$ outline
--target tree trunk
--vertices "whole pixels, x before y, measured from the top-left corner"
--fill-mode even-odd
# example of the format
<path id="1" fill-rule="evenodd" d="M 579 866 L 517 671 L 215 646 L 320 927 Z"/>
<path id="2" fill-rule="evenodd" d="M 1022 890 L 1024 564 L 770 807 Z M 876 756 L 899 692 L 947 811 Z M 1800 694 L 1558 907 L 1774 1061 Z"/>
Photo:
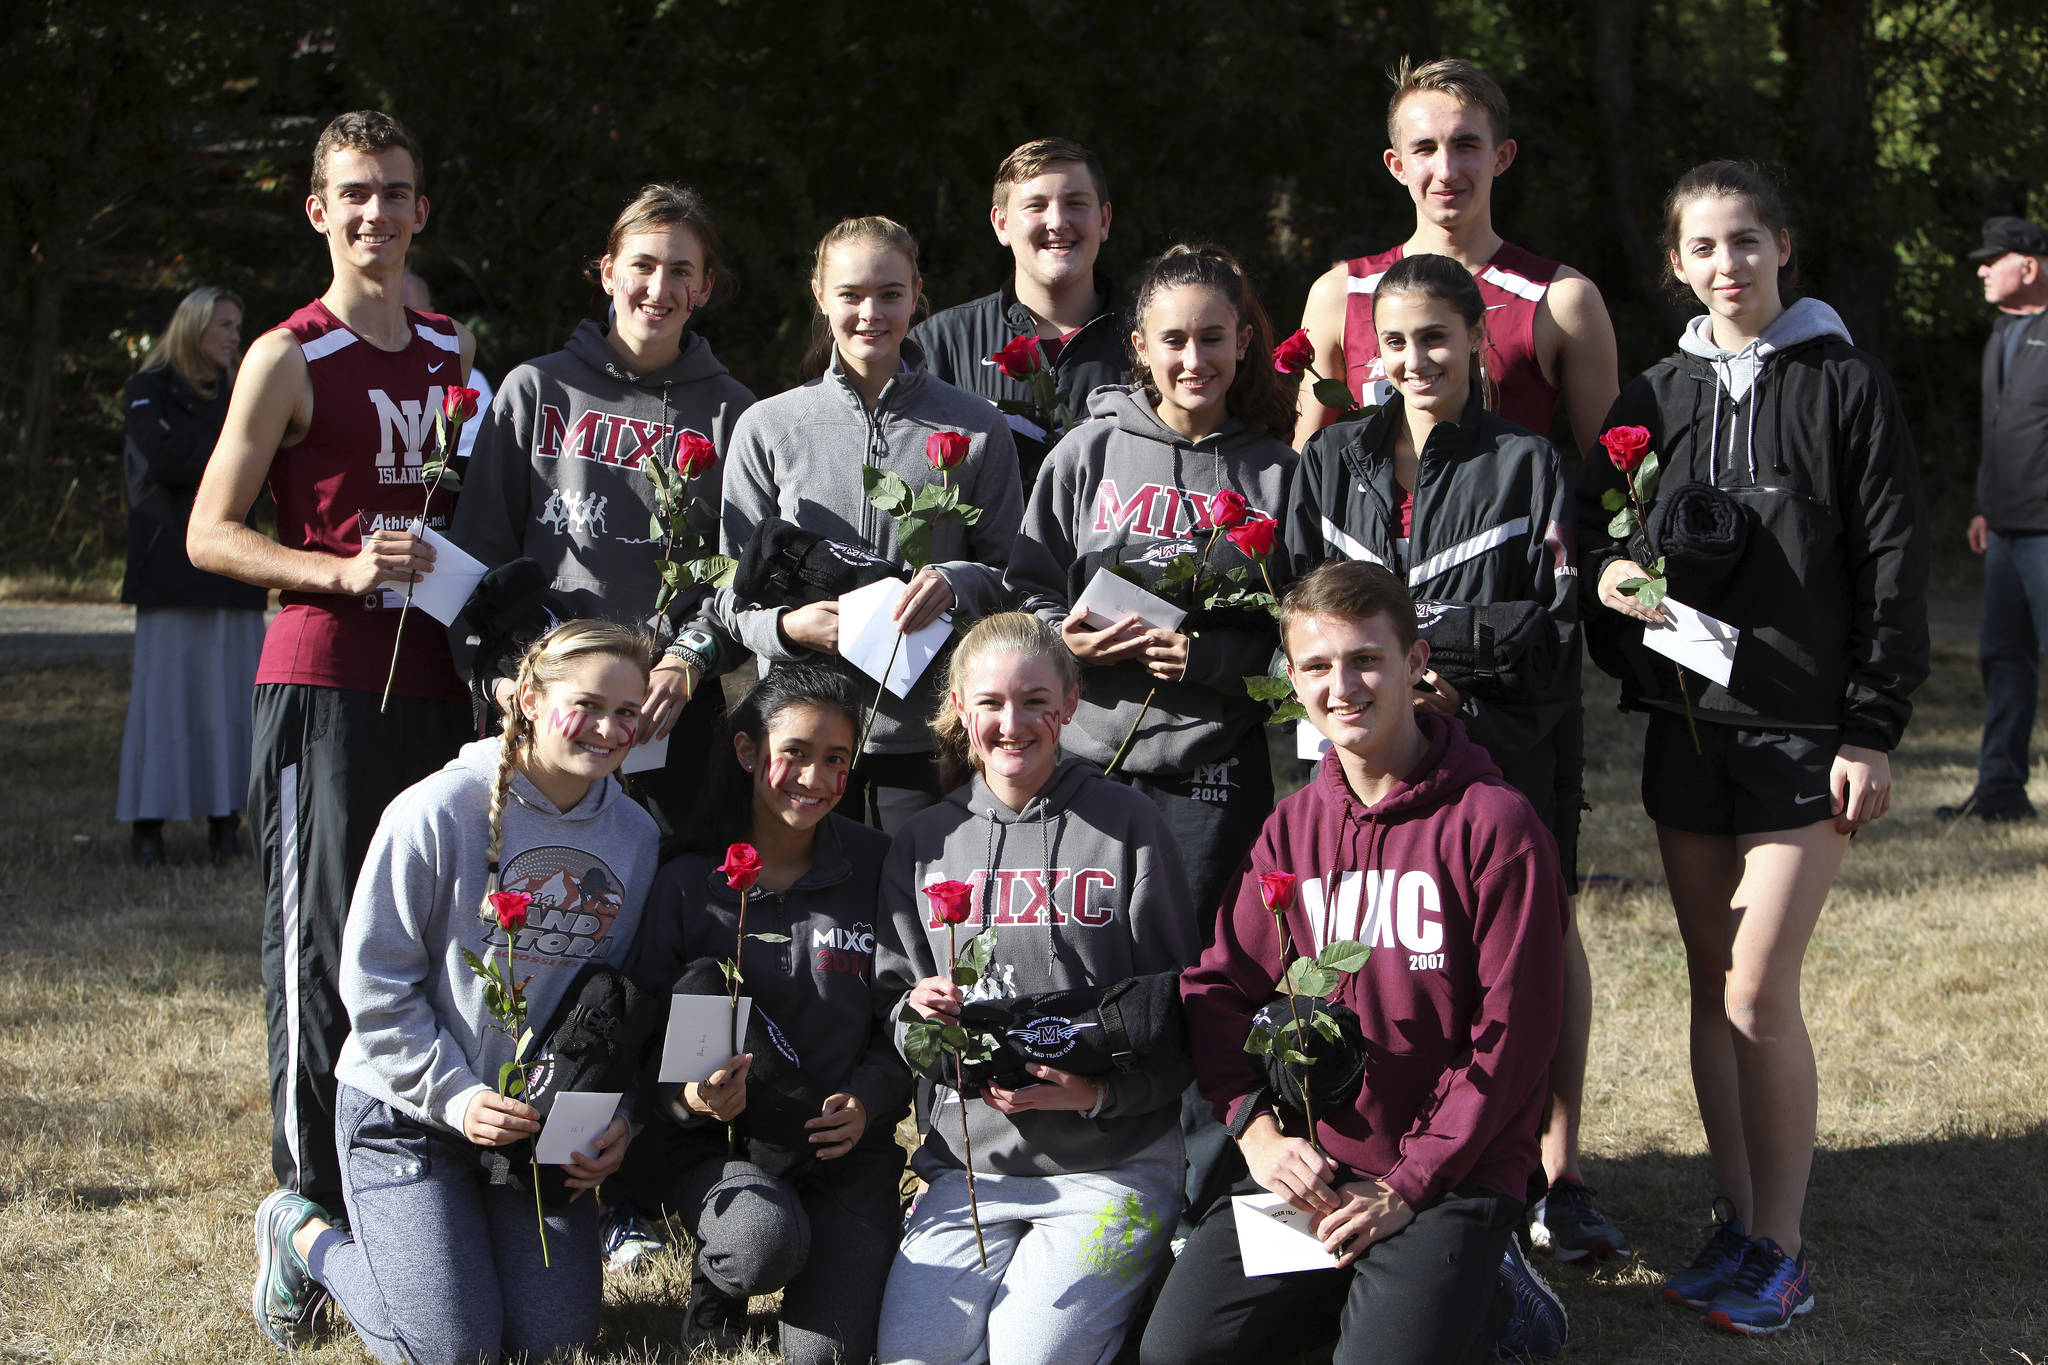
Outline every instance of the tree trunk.
<path id="1" fill-rule="evenodd" d="M 30 324 L 26 348 L 27 359 L 21 416 L 15 439 L 19 468 L 17 492 L 25 492 L 39 483 L 38 474 L 46 467 L 54 396 L 54 369 L 64 284 L 63 275 L 40 244 L 32 248 Z"/>
<path id="2" fill-rule="evenodd" d="M 1887 299 L 1896 263 L 1889 243 L 1878 229 L 1882 217 L 1873 210 L 1879 181 L 1871 90 L 1872 0 L 1774 0 L 1787 65 L 1783 96 L 1785 127 L 1796 130 L 1787 157 L 1800 225 L 1794 248 L 1803 292 L 1823 299 L 1841 314 L 1858 344 L 1881 351 L 1891 327 Z"/>

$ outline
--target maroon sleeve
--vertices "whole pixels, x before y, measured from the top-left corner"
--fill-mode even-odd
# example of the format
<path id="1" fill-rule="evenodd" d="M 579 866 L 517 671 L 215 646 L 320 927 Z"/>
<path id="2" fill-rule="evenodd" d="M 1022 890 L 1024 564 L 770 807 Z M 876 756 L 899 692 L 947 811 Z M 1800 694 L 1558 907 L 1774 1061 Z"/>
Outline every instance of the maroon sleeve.
<path id="1" fill-rule="evenodd" d="M 1401 1142 L 1402 1157 L 1384 1180 L 1411 1208 L 1421 1209 L 1466 1178 L 1508 1130 L 1540 1107 L 1560 1028 L 1566 891 L 1551 845 L 1538 838 L 1517 855 L 1484 873 L 1474 885 L 1474 947 L 1479 994 L 1470 1023 L 1468 1047 L 1446 1072 L 1435 1094 Z"/>
<path id="2" fill-rule="evenodd" d="M 1228 1125 L 1239 1105 L 1261 1085 L 1264 1075 L 1243 1047 L 1253 1014 L 1277 991 L 1281 953 L 1275 920 L 1262 901 L 1259 873 L 1274 870 L 1271 839 L 1280 815 L 1270 817 L 1240 874 L 1226 914 L 1219 917 L 1216 938 L 1197 963 L 1181 974 L 1181 993 L 1198 1088 L 1211 1103 L 1219 1120 Z"/>

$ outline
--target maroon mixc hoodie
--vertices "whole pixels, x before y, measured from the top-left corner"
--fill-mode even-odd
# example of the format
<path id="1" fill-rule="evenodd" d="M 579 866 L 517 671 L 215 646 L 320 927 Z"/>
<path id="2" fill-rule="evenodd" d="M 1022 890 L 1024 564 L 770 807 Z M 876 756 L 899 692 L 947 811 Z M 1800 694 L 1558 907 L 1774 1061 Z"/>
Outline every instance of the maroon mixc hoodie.
<path id="1" fill-rule="evenodd" d="M 1418 716 L 1429 748 L 1414 772 L 1378 806 L 1365 807 L 1352 795 L 1335 754 L 1327 756 L 1312 783 L 1280 803 L 1266 822 L 1213 945 L 1183 976 L 1182 991 L 1200 1088 L 1226 1124 L 1262 1083 L 1262 1065 L 1242 1050 L 1253 1013 L 1275 996 L 1283 964 L 1275 919 L 1262 902 L 1258 874 L 1278 870 L 1300 878 L 1287 922 L 1296 955 L 1312 955 L 1332 940 L 1357 939 L 1373 949 L 1365 968 L 1345 980 L 1336 998 L 1358 1012 L 1368 1065 L 1362 1094 L 1340 1113 L 1317 1115 L 1316 1142 L 1348 1171 L 1382 1180 L 1418 1211 L 1467 1180 L 1520 1200 L 1535 1164 L 1549 1067 L 1559 1031 L 1566 893 L 1553 841 L 1529 804 L 1455 721 L 1425 713 Z"/>

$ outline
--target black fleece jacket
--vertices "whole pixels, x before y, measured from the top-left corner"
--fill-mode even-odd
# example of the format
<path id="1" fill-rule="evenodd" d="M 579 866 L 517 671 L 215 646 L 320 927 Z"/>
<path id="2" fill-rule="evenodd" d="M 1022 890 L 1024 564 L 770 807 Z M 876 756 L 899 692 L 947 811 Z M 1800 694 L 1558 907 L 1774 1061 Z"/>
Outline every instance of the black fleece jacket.
<path id="1" fill-rule="evenodd" d="M 1910 695 L 1930 670 L 1926 607 L 1928 538 L 1914 449 L 1893 385 L 1877 360 L 1832 331 L 1771 351 L 1739 401 L 1730 395 L 1713 360 L 1681 349 L 1624 387 L 1605 426 L 1645 426 L 1663 466 L 1662 488 L 1693 480 L 1714 484 L 1737 501 L 1750 522 L 1745 556 L 1709 600 L 1688 603 L 1742 630 L 1727 688 L 1687 674 L 1698 719 L 1758 728 L 1840 728 L 1840 742 L 1887 751 L 1896 748 L 1911 712 Z M 1599 500 L 1624 480 L 1597 446 L 1580 473 L 1578 523 L 1588 626 L 1597 663 L 1621 676 L 1623 708 L 1682 706 L 1675 668 L 1641 645 L 1642 627 L 1596 601 L 1601 571 L 1627 549 L 1606 530 L 1612 517 Z"/>

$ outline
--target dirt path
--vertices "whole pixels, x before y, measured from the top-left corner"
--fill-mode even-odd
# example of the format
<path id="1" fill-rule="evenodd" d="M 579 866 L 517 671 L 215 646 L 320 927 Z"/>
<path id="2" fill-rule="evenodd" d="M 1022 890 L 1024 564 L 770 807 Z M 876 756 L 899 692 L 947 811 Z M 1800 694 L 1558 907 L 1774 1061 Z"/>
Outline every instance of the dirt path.
<path id="1" fill-rule="evenodd" d="M 0 667 L 43 667 L 75 661 L 103 662 L 127 659 L 133 648 L 135 609 L 127 606 L 90 604 L 37 604 L 0 602 Z"/>

